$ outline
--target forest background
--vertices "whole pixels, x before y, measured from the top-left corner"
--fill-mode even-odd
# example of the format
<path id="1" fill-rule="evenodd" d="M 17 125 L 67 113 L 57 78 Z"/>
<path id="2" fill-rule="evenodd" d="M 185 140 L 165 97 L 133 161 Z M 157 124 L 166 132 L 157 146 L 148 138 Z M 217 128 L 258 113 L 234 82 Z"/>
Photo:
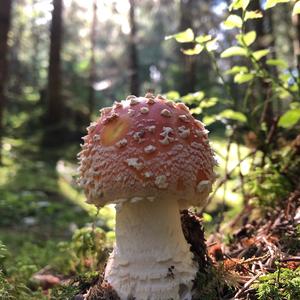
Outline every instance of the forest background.
<path id="1" fill-rule="evenodd" d="M 250 0 L 252 1 L 146 0 L 0 0 L 0 150 L 0 295 L 6 299 L 41 299 L 41 294 L 58 300 L 60 291 L 50 291 L 53 285 L 32 279 L 43 268 L 51 266 L 58 273 L 67 276 L 97 271 L 104 258 L 95 257 L 95 247 L 110 248 L 114 240 L 114 209 L 109 206 L 100 210 L 85 203 L 85 197 L 76 183 L 77 171 L 76 155 L 80 150 L 81 138 L 90 122 L 97 119 L 100 109 L 131 94 L 143 96 L 148 91 L 163 95 L 175 101 L 180 99 L 188 105 L 195 117 L 203 121 L 209 130 L 211 143 L 220 164 L 216 171 L 219 176 L 205 212 L 201 212 L 207 236 L 217 231 L 218 240 L 229 243 L 235 231 L 245 214 L 256 213 L 264 219 L 274 207 L 280 209 L 285 206 L 290 194 L 298 191 L 300 141 L 299 136 L 300 104 L 300 1 Z M 297 222 L 293 238 L 293 242 L 299 240 L 299 226 Z M 297 204 L 292 218 L 298 220 L 299 212 Z M 101 236 L 101 243 L 95 243 L 95 233 Z"/>

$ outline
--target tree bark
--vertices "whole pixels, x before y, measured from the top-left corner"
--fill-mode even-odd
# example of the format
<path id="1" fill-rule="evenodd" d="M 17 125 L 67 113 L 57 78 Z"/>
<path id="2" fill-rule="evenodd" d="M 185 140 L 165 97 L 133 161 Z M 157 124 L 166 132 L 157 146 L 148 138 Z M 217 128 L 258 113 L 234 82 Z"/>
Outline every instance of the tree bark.
<path id="1" fill-rule="evenodd" d="M 32 60 L 32 82 L 33 86 L 37 89 L 39 89 L 39 66 L 38 62 L 39 52 L 40 36 L 39 31 L 37 28 L 36 23 L 35 25 L 36 19 L 32 17 L 31 22 L 31 36 L 33 45 L 32 46 L 33 48 L 31 62 Z M 37 0 L 32 0 L 31 3 L 32 11 L 36 12 L 35 11 L 35 5 L 37 2 Z"/>
<path id="2" fill-rule="evenodd" d="M 97 4 L 97 0 L 93 0 L 93 17 L 92 21 L 90 38 L 91 46 L 90 68 L 89 81 L 89 92 L 88 97 L 89 115 L 90 119 L 91 117 L 93 112 L 95 101 L 95 94 L 94 85 L 96 78 L 96 67 L 95 56 L 96 42 L 97 22 L 98 24 L 97 15 L 97 8 L 98 10 Z"/>
<path id="3" fill-rule="evenodd" d="M 295 27 L 296 31 L 295 37 L 294 40 L 294 54 L 296 59 L 296 63 L 298 72 L 299 75 L 300 73 L 300 17 L 298 14 L 293 17 L 293 23 Z"/>
<path id="4" fill-rule="evenodd" d="M 61 91 L 61 82 L 62 78 L 61 73 L 61 59 L 62 37 L 63 26 L 62 22 L 63 4 L 62 0 L 53 0 L 52 22 L 50 32 L 50 50 L 49 59 L 48 76 L 47 99 L 47 105 L 46 118 L 48 126 L 54 128 L 61 126 L 62 119 L 63 115 L 64 105 L 62 98 Z"/>
<path id="5" fill-rule="evenodd" d="M 1 0 L 0 11 L 0 165 L 2 162 L 2 142 L 4 126 L 3 122 L 3 118 L 4 110 L 6 103 L 5 88 L 5 84 L 7 77 L 7 72 L 8 62 L 7 58 L 8 46 L 8 34 L 11 20 L 11 16 L 12 0 Z"/>
<path id="6" fill-rule="evenodd" d="M 261 122 L 265 122 L 269 132 L 273 124 L 274 115 L 272 103 L 270 99 L 271 97 L 271 90 L 270 83 L 266 82 L 262 80 L 260 83 L 260 92 L 262 95 L 263 103 L 264 101 L 264 106 L 261 118 Z M 257 35 L 257 46 L 255 50 L 259 50 L 267 48 L 271 44 L 266 44 L 266 37 L 267 33 L 264 22 L 268 18 L 260 18 L 262 19 L 257 19 L 252 22 L 248 22 L 254 27 Z M 261 4 L 259 0 L 250 1 L 249 10 L 257 10 L 262 11 Z M 269 69 L 266 63 L 266 57 L 263 57 L 260 62 L 264 68 Z M 267 16 L 270 20 L 271 16 Z"/>
<path id="7" fill-rule="evenodd" d="M 129 46 L 129 60 L 130 92 L 131 94 L 139 96 L 140 85 L 139 80 L 139 64 L 137 46 L 136 36 L 137 28 L 135 18 L 135 0 L 129 0 L 130 5 L 129 18 L 130 27 Z"/>
<path id="8" fill-rule="evenodd" d="M 195 89 L 197 81 L 196 70 L 197 72 L 197 56 L 187 56 L 180 52 L 180 59 L 182 64 L 183 70 L 182 79 L 181 81 L 182 83 L 179 89 L 180 94 L 183 95 L 187 94 L 191 92 L 195 92 Z M 180 0 L 180 18 L 179 31 L 183 31 L 189 28 L 194 29 L 193 22 L 192 12 L 193 6 L 193 0 Z M 188 49 L 194 46 L 192 43 L 182 44 L 182 49 Z"/>

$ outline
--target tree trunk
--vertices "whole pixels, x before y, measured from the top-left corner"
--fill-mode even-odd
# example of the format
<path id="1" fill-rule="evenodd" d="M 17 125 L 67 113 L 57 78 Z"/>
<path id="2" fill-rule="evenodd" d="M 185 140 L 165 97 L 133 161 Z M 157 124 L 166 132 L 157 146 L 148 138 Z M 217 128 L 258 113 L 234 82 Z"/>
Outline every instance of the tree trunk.
<path id="1" fill-rule="evenodd" d="M 296 59 L 296 63 L 298 72 L 299 75 L 300 73 L 300 17 L 298 14 L 293 17 L 293 23 L 295 27 L 296 31 L 295 37 L 294 40 L 294 54 Z"/>
<path id="2" fill-rule="evenodd" d="M 14 17 L 16 18 L 16 23 L 13 30 L 14 35 L 13 42 L 9 50 L 9 69 L 11 78 L 10 79 L 10 90 L 13 97 L 19 97 L 23 92 L 24 81 L 23 78 L 26 73 L 24 64 L 22 63 L 21 58 L 23 50 L 23 45 L 24 37 L 26 34 L 26 24 L 20 20 L 19 20 L 21 15 L 19 11 L 19 7 L 23 7 L 26 5 L 25 0 L 15 0 L 13 5 L 15 6 L 14 11 L 16 12 Z"/>
<path id="3" fill-rule="evenodd" d="M 31 20 L 31 30 L 32 46 L 33 48 L 31 62 L 32 60 L 32 84 L 34 88 L 38 89 L 40 88 L 39 83 L 39 62 L 39 52 L 40 36 L 39 31 L 35 23 L 36 19 L 33 17 Z M 32 11 L 35 12 L 35 6 L 37 2 L 37 0 L 32 0 L 31 3 Z"/>
<path id="4" fill-rule="evenodd" d="M 58 125 L 59 127 L 62 120 L 64 107 L 62 99 L 61 90 L 61 59 L 62 37 L 62 21 L 63 5 L 62 0 L 53 0 L 53 4 L 54 8 L 52 12 L 52 20 L 50 34 L 50 50 L 49 61 L 48 76 L 47 99 L 47 119 L 48 125 L 56 127 Z"/>
<path id="5" fill-rule="evenodd" d="M 180 52 L 180 59 L 182 64 L 183 72 L 181 81 L 182 83 L 179 89 L 180 94 L 183 95 L 187 94 L 191 92 L 195 92 L 195 89 L 197 81 L 196 70 L 197 72 L 197 56 L 187 56 Z M 192 16 L 193 2 L 195 0 L 180 0 L 180 18 L 179 31 L 183 31 L 189 28 L 193 28 L 193 20 Z M 182 44 L 182 49 L 188 49 L 194 46 L 192 43 Z"/>
<path id="6" fill-rule="evenodd" d="M 270 83 L 266 82 L 262 80 L 260 83 L 259 93 L 261 93 L 264 104 L 264 106 L 261 118 L 261 122 L 265 122 L 267 127 L 269 131 L 273 125 L 273 120 L 274 116 L 272 103 L 270 99 L 271 97 L 271 90 Z M 266 31 L 264 22 L 268 18 L 257 19 L 250 22 L 250 27 L 252 24 L 257 35 L 257 46 L 255 50 L 259 50 L 264 49 L 271 46 L 265 43 L 267 31 Z M 262 11 L 261 4 L 259 0 L 250 1 L 249 10 L 258 10 Z M 266 57 L 263 57 L 260 62 L 264 68 L 269 69 L 266 63 Z M 270 15 L 269 18 L 270 20 Z"/>
<path id="7" fill-rule="evenodd" d="M 129 60 L 130 92 L 131 94 L 139 96 L 139 91 L 140 87 L 139 80 L 139 65 L 137 49 L 136 42 L 137 44 L 136 38 L 136 34 L 137 28 L 136 30 L 135 13 L 135 0 L 129 0 L 130 4 L 129 19 L 130 26 L 129 47 Z"/>
<path id="8" fill-rule="evenodd" d="M 8 38 L 8 34 L 10 26 L 11 16 L 12 0 L 1 0 L 0 11 L 0 165 L 2 162 L 2 152 L 1 154 L 3 132 L 4 128 L 3 119 L 4 110 L 6 102 L 5 89 L 5 83 L 7 76 L 7 67 L 8 63 L 7 58 L 8 43 L 7 42 Z"/>
<path id="9" fill-rule="evenodd" d="M 94 85 L 96 78 L 96 70 L 95 55 L 96 43 L 97 21 L 97 0 L 93 0 L 93 17 L 92 21 L 90 38 L 91 46 L 90 68 L 89 81 L 89 91 L 88 98 L 89 114 L 90 119 L 91 117 L 93 112 L 95 101 L 95 94 Z"/>
<path id="10" fill-rule="evenodd" d="M 268 35 L 271 37 L 270 44 L 268 45 L 271 49 L 271 58 L 273 59 L 277 59 L 278 55 L 276 45 L 276 33 L 274 29 L 274 10 L 270 9 L 266 11 L 266 19 L 268 23 Z M 282 103 L 281 99 L 278 98 L 274 103 L 272 109 L 274 110 L 272 111 L 273 115 L 278 115 L 281 113 L 282 107 Z M 276 66 L 270 67 L 272 66 L 267 66 L 272 75 L 276 78 L 279 76 L 278 69 Z"/>

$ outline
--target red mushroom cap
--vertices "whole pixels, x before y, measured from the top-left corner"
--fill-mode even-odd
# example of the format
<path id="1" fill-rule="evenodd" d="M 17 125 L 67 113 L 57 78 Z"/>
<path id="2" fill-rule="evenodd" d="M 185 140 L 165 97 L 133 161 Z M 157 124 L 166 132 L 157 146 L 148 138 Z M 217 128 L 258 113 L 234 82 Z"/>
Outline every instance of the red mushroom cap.
<path id="1" fill-rule="evenodd" d="M 179 201 L 182 207 L 193 205 L 201 205 L 211 190 L 211 185 L 215 178 L 213 170 L 215 163 L 213 152 L 210 147 L 206 131 L 203 124 L 191 115 L 188 108 L 182 103 L 176 103 L 159 96 L 155 97 L 149 93 L 144 97 L 128 96 L 126 100 L 114 103 L 113 107 L 102 109 L 100 119 L 88 127 L 88 135 L 84 137 L 83 150 L 79 153 L 80 165 L 80 182 L 84 189 L 89 202 L 99 206 L 103 206 L 108 203 L 121 203 L 125 201 L 137 201 L 145 199 L 152 200 L 170 196 Z"/>

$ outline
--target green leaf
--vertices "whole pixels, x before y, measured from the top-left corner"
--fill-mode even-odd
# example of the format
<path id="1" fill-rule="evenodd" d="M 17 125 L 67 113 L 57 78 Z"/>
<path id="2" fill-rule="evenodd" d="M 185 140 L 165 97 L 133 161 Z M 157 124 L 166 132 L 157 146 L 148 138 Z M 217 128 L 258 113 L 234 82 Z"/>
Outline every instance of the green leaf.
<path id="1" fill-rule="evenodd" d="M 184 103 L 191 104 L 198 103 L 205 97 L 205 93 L 202 91 L 197 91 L 199 92 L 191 93 L 190 93 L 182 97 L 181 99 Z"/>
<path id="2" fill-rule="evenodd" d="M 276 95 L 277 95 L 279 99 L 284 100 L 289 99 L 290 97 L 290 96 L 289 92 L 288 92 L 284 89 L 280 87 L 278 87 L 274 90 L 276 90 Z"/>
<path id="3" fill-rule="evenodd" d="M 265 62 L 269 65 L 272 66 L 276 66 L 280 68 L 286 69 L 288 66 L 286 62 L 284 60 L 280 59 L 269 59 Z"/>
<path id="4" fill-rule="evenodd" d="M 245 34 L 243 39 L 246 45 L 249 46 L 255 41 L 256 37 L 256 33 L 255 31 L 251 31 Z"/>
<path id="5" fill-rule="evenodd" d="M 294 84 L 290 86 L 290 90 L 293 92 L 298 92 L 299 88 L 297 83 L 294 83 Z"/>
<path id="6" fill-rule="evenodd" d="M 292 14 L 293 16 L 297 14 L 300 14 L 300 1 L 297 1 L 294 6 Z"/>
<path id="7" fill-rule="evenodd" d="M 235 66 L 225 72 L 226 75 L 241 73 L 246 73 L 248 72 L 248 68 L 245 66 Z"/>
<path id="8" fill-rule="evenodd" d="M 207 213 L 203 213 L 202 216 L 204 222 L 207 223 L 212 222 L 213 221 L 213 217 L 209 214 Z"/>
<path id="9" fill-rule="evenodd" d="M 180 94 L 176 91 L 172 90 L 170 91 L 166 94 L 166 98 L 170 100 L 174 100 L 174 101 L 179 99 L 180 98 Z"/>
<path id="10" fill-rule="evenodd" d="M 254 59 L 258 61 L 259 60 L 263 57 L 269 54 L 270 50 L 268 49 L 262 49 L 264 50 L 259 50 L 254 52 L 253 55 L 253 57 L 256 58 Z"/>
<path id="11" fill-rule="evenodd" d="M 247 120 L 247 118 L 243 113 L 234 111 L 230 109 L 227 109 L 223 111 L 219 114 L 219 116 L 227 119 L 239 121 L 245 123 Z"/>
<path id="12" fill-rule="evenodd" d="M 201 53 L 204 48 L 205 47 L 199 44 L 198 44 L 192 49 L 181 49 L 182 52 L 186 55 L 197 55 Z"/>
<path id="13" fill-rule="evenodd" d="M 241 0 L 242 4 L 242 9 L 245 10 L 246 10 L 246 9 L 248 6 L 250 2 L 250 0 Z"/>
<path id="14" fill-rule="evenodd" d="M 90 66 L 88 65 L 90 64 L 89 60 L 81 60 L 80 63 L 76 64 L 75 63 L 75 68 L 77 72 L 82 73 L 88 70 Z"/>
<path id="15" fill-rule="evenodd" d="M 280 3 L 286 3 L 291 1 L 289 0 L 267 0 L 266 2 L 265 9 L 268 9 L 273 7 Z"/>
<path id="16" fill-rule="evenodd" d="M 223 24 L 224 24 L 225 29 L 240 28 L 242 27 L 242 22 L 243 24 L 242 18 L 237 15 L 231 14 L 233 15 L 229 15 L 228 17 Z"/>
<path id="17" fill-rule="evenodd" d="M 279 79 L 285 84 L 286 84 L 287 87 L 289 82 L 290 81 L 291 77 L 288 73 L 287 73 L 282 73 L 279 75 Z"/>
<path id="18" fill-rule="evenodd" d="M 250 73 L 239 73 L 237 74 L 236 74 L 234 78 L 234 82 L 239 83 L 237 84 L 241 84 L 251 81 L 254 77 L 254 75 Z"/>
<path id="19" fill-rule="evenodd" d="M 256 37 L 256 33 L 255 31 L 251 31 L 243 35 L 242 34 L 238 34 L 236 37 L 238 42 L 239 42 L 240 45 L 242 45 L 246 44 L 246 46 L 249 46 L 255 41 Z"/>
<path id="20" fill-rule="evenodd" d="M 197 42 L 201 44 L 205 43 L 211 40 L 212 38 L 212 36 L 210 35 L 200 35 L 196 37 L 195 40 Z"/>
<path id="21" fill-rule="evenodd" d="M 206 115 L 202 120 L 205 125 L 208 126 L 213 123 L 217 120 L 217 116 L 215 115 L 210 116 Z"/>
<path id="22" fill-rule="evenodd" d="M 230 6 L 229 7 L 230 12 L 232 10 L 236 10 L 241 8 L 245 11 L 248 6 L 250 2 L 250 0 L 233 0 Z"/>
<path id="23" fill-rule="evenodd" d="M 203 108 L 208 108 L 216 105 L 218 101 L 218 98 L 214 97 L 210 97 L 212 98 L 203 99 L 200 104 L 200 107 Z"/>
<path id="24" fill-rule="evenodd" d="M 197 114 L 197 115 L 202 113 L 202 108 L 201 107 L 198 107 L 190 109 L 191 114 Z"/>
<path id="25" fill-rule="evenodd" d="M 177 33 L 176 34 L 165 37 L 165 40 L 173 39 L 174 38 L 177 42 L 182 43 L 192 42 L 194 39 L 194 33 L 192 29 L 190 28 L 189 28 L 184 31 Z"/>
<path id="26" fill-rule="evenodd" d="M 216 50 L 218 47 L 218 42 L 217 44 L 218 39 L 216 38 L 206 43 L 206 48 L 208 52 L 210 52 Z"/>
<path id="27" fill-rule="evenodd" d="M 246 11 L 245 16 L 245 21 L 249 20 L 250 19 L 255 19 L 262 18 L 263 16 L 262 12 L 258 10 L 254 10 L 256 11 Z"/>
<path id="28" fill-rule="evenodd" d="M 289 105 L 291 109 L 300 109 L 300 103 L 298 102 L 291 102 Z"/>
<path id="29" fill-rule="evenodd" d="M 235 56 L 247 56 L 247 52 L 246 49 L 242 48 L 243 47 L 234 46 L 232 47 L 231 47 L 227 49 L 221 53 L 221 58 L 225 58 Z"/>
<path id="30" fill-rule="evenodd" d="M 292 127 L 298 123 L 300 119 L 300 109 L 291 109 L 293 110 L 289 110 L 280 117 L 278 125 L 281 127 L 286 128 L 288 128 L 287 129 Z"/>

